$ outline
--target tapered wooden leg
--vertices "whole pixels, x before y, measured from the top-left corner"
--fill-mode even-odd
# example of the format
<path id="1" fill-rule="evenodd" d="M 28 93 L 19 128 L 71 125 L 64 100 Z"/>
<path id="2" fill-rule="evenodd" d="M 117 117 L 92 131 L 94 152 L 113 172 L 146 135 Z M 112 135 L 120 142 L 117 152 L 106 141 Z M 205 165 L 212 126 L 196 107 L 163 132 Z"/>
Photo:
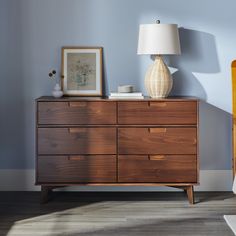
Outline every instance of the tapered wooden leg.
<path id="1" fill-rule="evenodd" d="M 194 204 L 194 191 L 193 186 L 187 186 L 186 189 L 188 199 L 190 204 Z"/>
<path id="2" fill-rule="evenodd" d="M 48 202 L 49 198 L 49 194 L 52 190 L 52 188 L 50 187 L 45 186 L 41 186 L 41 197 L 40 202 L 41 204 L 46 203 Z"/>
<path id="3" fill-rule="evenodd" d="M 185 193 L 186 193 L 190 204 L 194 204 L 194 194 L 193 185 L 189 185 L 191 186 L 170 186 L 168 187 L 172 187 L 180 189 L 183 189 Z"/>

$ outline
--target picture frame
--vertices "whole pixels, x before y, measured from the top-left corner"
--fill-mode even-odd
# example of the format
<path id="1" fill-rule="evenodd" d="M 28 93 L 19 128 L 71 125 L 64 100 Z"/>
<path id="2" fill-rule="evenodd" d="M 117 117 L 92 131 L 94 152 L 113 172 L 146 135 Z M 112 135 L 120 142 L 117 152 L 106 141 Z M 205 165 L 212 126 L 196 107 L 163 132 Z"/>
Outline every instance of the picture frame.
<path id="1" fill-rule="evenodd" d="M 62 76 L 61 83 L 63 92 L 65 96 L 102 96 L 103 78 L 103 70 L 102 72 L 103 64 L 103 47 L 62 47 L 62 59 L 61 68 Z"/>

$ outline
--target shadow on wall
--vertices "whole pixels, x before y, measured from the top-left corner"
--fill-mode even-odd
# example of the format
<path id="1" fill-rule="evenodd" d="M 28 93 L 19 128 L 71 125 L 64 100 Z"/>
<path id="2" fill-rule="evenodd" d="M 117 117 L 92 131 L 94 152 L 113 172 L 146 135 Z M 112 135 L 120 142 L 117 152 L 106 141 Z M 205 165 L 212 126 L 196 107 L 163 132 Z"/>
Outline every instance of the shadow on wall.
<path id="1" fill-rule="evenodd" d="M 227 170 L 231 169 L 232 163 L 231 165 L 232 159 L 232 141 L 231 137 L 232 129 L 232 116 L 231 114 L 220 109 L 201 100 L 200 105 L 200 128 L 199 133 L 200 131 L 200 138 L 199 136 L 200 142 L 200 163 L 201 169 L 210 170 Z"/>
<path id="2" fill-rule="evenodd" d="M 166 57 L 167 64 L 171 67 L 178 69 L 173 75 L 174 82 L 173 86 L 172 95 L 178 95 L 195 96 L 201 99 L 200 106 L 200 147 L 201 169 L 210 170 L 220 170 L 231 169 L 231 152 L 232 148 L 231 141 L 231 114 L 205 102 L 207 99 L 207 94 L 198 79 L 194 76 L 193 72 L 202 73 L 216 73 L 220 72 L 220 69 L 214 36 L 211 34 L 199 31 L 182 28 L 179 29 L 181 48 L 181 56 Z M 214 85 L 214 81 L 210 81 L 212 85 Z"/>
<path id="3" fill-rule="evenodd" d="M 167 57 L 167 64 L 171 67 L 178 69 L 173 75 L 174 82 L 173 86 L 172 95 L 187 95 L 196 96 L 204 100 L 207 100 L 207 95 L 204 89 L 197 79 L 194 75 L 193 72 L 204 73 L 219 73 L 220 69 L 216 48 L 215 37 L 211 34 L 199 31 L 182 28 L 179 28 L 179 32 L 181 45 L 181 56 L 171 56 Z"/>
<path id="4" fill-rule="evenodd" d="M 6 18 L 2 23 L 6 32 L 4 35 L 5 43 L 1 43 L 0 47 L 1 55 L 3 55 L 4 63 L 0 63 L 1 77 L 0 100 L 1 113 L 0 116 L 1 129 L 0 146 L 0 169 L 10 169 L 9 166 L 13 169 L 17 168 L 21 168 L 26 165 L 26 161 L 24 158 L 27 154 L 26 148 L 29 144 L 26 140 L 26 130 L 27 128 L 25 107 L 24 92 L 24 83 L 21 79 L 22 71 L 22 62 L 21 58 L 22 52 L 21 42 L 22 44 L 21 35 L 20 19 L 21 15 L 21 5 L 20 1 L 14 1 L 14 7 L 11 7 L 6 1 L 1 3 L 2 8 L 6 14 Z"/>
<path id="5" fill-rule="evenodd" d="M 106 60 L 105 55 L 104 57 L 106 51 L 105 50 L 104 48 L 103 51 L 103 66 L 102 70 L 103 76 L 101 77 L 103 77 L 102 92 L 103 95 L 106 96 L 108 95 L 109 88 L 109 84 L 107 72 Z"/>

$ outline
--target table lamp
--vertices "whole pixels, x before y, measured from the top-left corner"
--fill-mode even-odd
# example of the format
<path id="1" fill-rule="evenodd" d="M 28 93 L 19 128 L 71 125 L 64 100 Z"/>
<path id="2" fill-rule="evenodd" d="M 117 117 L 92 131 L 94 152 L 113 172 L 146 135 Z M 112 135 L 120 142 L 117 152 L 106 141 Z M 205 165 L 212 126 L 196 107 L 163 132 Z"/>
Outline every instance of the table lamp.
<path id="1" fill-rule="evenodd" d="M 178 25 L 174 24 L 160 24 L 159 20 L 154 24 L 144 24 L 140 25 L 139 33 L 138 52 L 139 55 L 155 55 L 155 60 L 153 64 L 148 68 L 145 79 L 145 86 L 150 97 L 155 98 L 166 98 L 172 89 L 173 81 L 170 71 L 162 59 L 162 55 L 172 55 L 181 53 L 180 46 L 179 38 Z"/>

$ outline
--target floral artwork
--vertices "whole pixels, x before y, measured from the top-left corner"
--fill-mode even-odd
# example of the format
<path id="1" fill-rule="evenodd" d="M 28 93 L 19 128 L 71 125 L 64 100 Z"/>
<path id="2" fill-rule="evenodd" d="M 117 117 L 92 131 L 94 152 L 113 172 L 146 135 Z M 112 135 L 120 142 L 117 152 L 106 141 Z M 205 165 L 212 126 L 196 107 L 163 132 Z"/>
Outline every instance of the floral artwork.
<path id="1" fill-rule="evenodd" d="M 94 53 L 79 53 L 81 54 L 73 53 L 68 53 L 68 64 L 67 62 L 68 70 L 68 89 L 73 90 L 78 90 L 76 89 L 85 90 L 92 90 L 96 89 L 96 78 L 95 80 L 96 74 L 96 54 Z"/>
<path id="2" fill-rule="evenodd" d="M 62 50 L 62 79 L 63 77 L 62 83 L 63 91 L 65 95 L 78 96 L 102 96 L 102 48 L 100 47 L 85 48 L 81 47 L 75 48 L 76 47 L 68 48 L 63 47 Z"/>

